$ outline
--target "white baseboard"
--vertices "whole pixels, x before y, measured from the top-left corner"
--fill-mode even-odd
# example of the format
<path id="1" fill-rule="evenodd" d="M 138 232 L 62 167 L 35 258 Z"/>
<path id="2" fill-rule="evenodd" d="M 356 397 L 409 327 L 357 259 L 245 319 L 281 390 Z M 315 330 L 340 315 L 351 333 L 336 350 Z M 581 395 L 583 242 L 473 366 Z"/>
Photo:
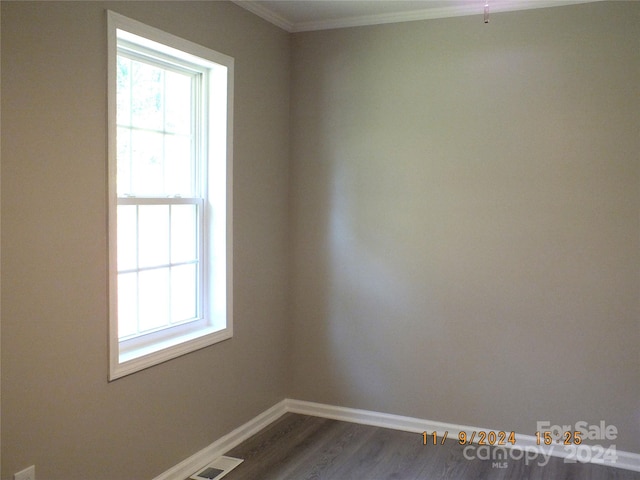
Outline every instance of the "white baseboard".
<path id="1" fill-rule="evenodd" d="M 185 460 L 153 479 L 154 480 L 184 480 L 203 467 L 255 434 L 286 413 L 286 401 L 283 400 L 243 425 L 234 430 Z"/>
<path id="2" fill-rule="evenodd" d="M 615 467 L 627 470 L 635 471 L 640 473 L 640 454 L 630 452 L 622 451 L 618 451 L 618 459 Z"/>
<path id="3" fill-rule="evenodd" d="M 285 405 L 288 412 L 296 413 L 344 421 L 366 425 L 388 428 L 416 433 L 421 433 L 425 431 L 437 431 L 439 436 L 447 430 L 452 435 L 454 425 L 446 423 L 437 422 L 410 417 L 402 416 L 371 411 L 329 405 L 297 400 L 287 399 Z M 469 431 L 476 427 L 458 426 L 455 434 L 457 437 L 458 432 L 464 430 Z"/>
<path id="4" fill-rule="evenodd" d="M 437 432 L 437 436 L 441 438 L 446 431 L 448 438 L 458 439 L 459 432 L 466 432 L 469 436 L 472 432 L 499 433 L 495 430 L 484 428 L 446 423 L 410 417 L 289 399 L 285 399 L 261 414 L 154 479 L 155 480 L 182 480 L 255 434 L 286 413 L 295 413 L 416 433 Z M 512 458 L 517 458 L 518 451 L 533 455 L 560 457 L 570 461 L 576 459 L 584 463 L 591 463 L 640 472 L 640 454 L 622 451 L 616 451 L 615 461 L 608 460 L 599 447 L 583 445 L 573 449 L 567 449 L 554 445 L 549 446 L 537 445 L 536 437 L 515 433 L 515 444 L 506 442 L 505 448 L 514 452 Z M 475 448 L 475 444 L 468 447 Z"/>

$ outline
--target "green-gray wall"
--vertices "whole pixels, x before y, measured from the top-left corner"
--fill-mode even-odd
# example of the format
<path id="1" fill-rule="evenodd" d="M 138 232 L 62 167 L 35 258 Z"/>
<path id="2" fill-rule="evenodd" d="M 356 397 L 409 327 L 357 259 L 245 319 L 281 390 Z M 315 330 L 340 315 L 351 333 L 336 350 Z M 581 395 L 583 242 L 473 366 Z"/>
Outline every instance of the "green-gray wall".
<path id="1" fill-rule="evenodd" d="M 295 34 L 292 49 L 292 123 L 294 278 L 295 293 L 292 314 L 294 341 L 292 398 L 463 424 L 534 434 L 537 420 L 563 425 L 604 420 L 619 427 L 618 449 L 640 452 L 640 57 L 640 2 L 607 2 L 492 15 L 487 26 L 479 16 Z"/>

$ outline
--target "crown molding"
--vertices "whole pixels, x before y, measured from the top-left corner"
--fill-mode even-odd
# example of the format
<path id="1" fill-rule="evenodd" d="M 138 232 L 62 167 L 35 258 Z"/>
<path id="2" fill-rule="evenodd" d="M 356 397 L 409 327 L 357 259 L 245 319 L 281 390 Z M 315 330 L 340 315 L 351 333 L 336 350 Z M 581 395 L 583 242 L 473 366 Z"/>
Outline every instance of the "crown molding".
<path id="1" fill-rule="evenodd" d="M 269 22 L 291 33 L 295 31 L 294 29 L 295 25 L 293 23 L 269 9 L 259 2 L 252 0 L 230 0 L 235 4 L 251 12 Z"/>
<path id="2" fill-rule="evenodd" d="M 403 22 L 484 14 L 483 3 L 476 2 L 463 5 L 453 5 L 449 7 L 433 8 L 426 8 L 417 10 L 393 13 L 358 16 L 336 19 L 295 23 L 272 11 L 257 0 L 232 0 L 233 2 L 290 33 L 320 30 L 343 28 Z M 490 12 L 494 13 L 552 7 L 596 2 L 605 0 L 503 0 L 495 1 L 489 0 Z"/>

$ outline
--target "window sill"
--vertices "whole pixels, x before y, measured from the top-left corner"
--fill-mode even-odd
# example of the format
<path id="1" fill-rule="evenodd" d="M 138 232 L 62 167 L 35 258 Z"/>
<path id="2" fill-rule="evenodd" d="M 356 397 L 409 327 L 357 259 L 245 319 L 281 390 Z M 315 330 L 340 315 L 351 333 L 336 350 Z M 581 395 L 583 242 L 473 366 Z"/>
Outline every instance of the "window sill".
<path id="1" fill-rule="evenodd" d="M 232 332 L 230 328 L 220 330 L 213 327 L 208 327 L 190 333 L 175 337 L 143 347 L 124 352 L 120 351 L 112 366 L 111 364 L 109 380 L 111 381 L 189 353 L 223 341 L 232 337 Z M 115 347 L 120 349 L 119 345 Z"/>

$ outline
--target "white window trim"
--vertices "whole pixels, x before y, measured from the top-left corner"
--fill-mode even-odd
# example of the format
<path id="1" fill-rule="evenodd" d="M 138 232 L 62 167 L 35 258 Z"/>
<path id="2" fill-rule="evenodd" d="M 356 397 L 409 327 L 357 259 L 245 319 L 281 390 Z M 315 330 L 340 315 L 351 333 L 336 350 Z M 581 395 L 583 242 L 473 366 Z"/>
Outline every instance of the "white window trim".
<path id="1" fill-rule="evenodd" d="M 234 62 L 233 58 L 107 10 L 108 38 L 108 198 L 109 288 L 109 380 L 113 380 L 233 337 L 233 307 L 232 194 L 233 98 Z M 218 253 L 207 251 L 204 258 L 209 258 L 206 267 L 211 277 L 218 275 L 218 281 L 224 281 L 226 285 L 225 311 L 215 311 L 211 308 L 206 309 L 207 322 L 196 330 L 187 327 L 180 333 L 146 345 L 141 341 L 139 348 L 124 352 L 118 339 L 117 266 L 117 198 L 116 83 L 117 29 L 151 40 L 148 45 L 157 51 L 159 43 L 163 46 L 162 53 L 183 58 L 190 62 L 208 67 L 210 62 L 227 67 L 227 79 L 226 138 L 224 142 L 209 141 L 209 157 L 224 155 L 227 162 L 208 162 L 210 185 L 209 197 L 214 205 L 225 205 L 223 215 L 215 214 L 204 224 L 210 236 L 209 245 L 204 245 L 204 249 L 218 249 Z M 216 269 L 211 259 L 219 258 L 224 251 L 225 267 Z M 226 151 L 213 152 L 216 144 L 225 144 Z M 225 183 L 225 189 L 215 188 L 215 179 Z M 209 296 L 213 296 L 214 280 L 209 282 Z M 223 199 L 220 195 L 221 190 L 226 193 Z M 223 271 L 225 279 L 219 278 Z"/>

